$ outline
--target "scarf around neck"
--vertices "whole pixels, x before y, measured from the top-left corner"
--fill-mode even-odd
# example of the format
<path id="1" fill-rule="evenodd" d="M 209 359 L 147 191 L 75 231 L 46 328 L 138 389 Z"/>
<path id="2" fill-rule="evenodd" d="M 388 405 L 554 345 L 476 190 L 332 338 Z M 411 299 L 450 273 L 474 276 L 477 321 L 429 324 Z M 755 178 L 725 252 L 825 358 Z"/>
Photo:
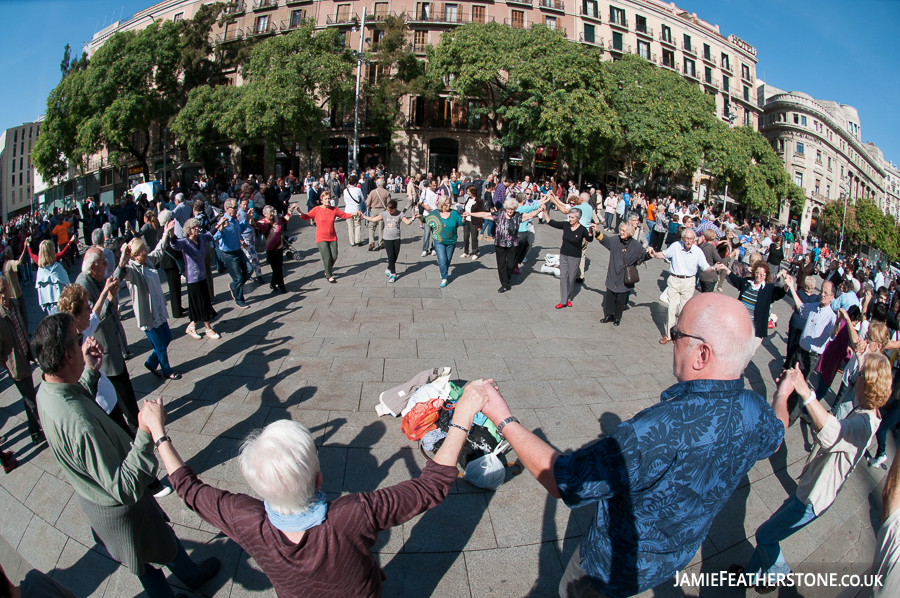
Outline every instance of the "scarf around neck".
<path id="1" fill-rule="evenodd" d="M 283 532 L 300 532 L 305 531 L 321 524 L 326 518 L 328 506 L 324 492 L 318 491 L 314 500 L 309 506 L 306 512 L 299 514 L 282 514 L 275 512 L 268 502 L 264 501 L 265 510 L 270 523 L 277 529 Z"/>

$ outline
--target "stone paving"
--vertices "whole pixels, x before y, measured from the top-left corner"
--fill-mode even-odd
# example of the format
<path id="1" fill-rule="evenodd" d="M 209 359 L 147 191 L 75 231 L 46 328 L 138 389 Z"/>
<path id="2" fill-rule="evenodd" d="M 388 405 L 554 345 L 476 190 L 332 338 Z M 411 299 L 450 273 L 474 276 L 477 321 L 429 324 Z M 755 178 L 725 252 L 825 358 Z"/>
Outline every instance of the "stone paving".
<path id="1" fill-rule="evenodd" d="M 291 228 L 300 231 L 297 260 L 285 263 L 288 294 L 269 295 L 269 287 L 248 283 L 249 310 L 242 312 L 228 299 L 227 276 L 216 275 L 219 340 L 194 340 L 183 333 L 186 319 L 170 321 L 175 338 L 170 348 L 171 364 L 186 375 L 179 381 L 159 381 L 142 367 L 150 346 L 136 326 L 123 291 L 124 324 L 135 356 L 128 364 L 138 396 L 165 396 L 174 445 L 204 481 L 223 489 L 250 493 L 235 460 L 241 439 L 251 430 L 285 417 L 304 423 L 317 438 L 327 495 L 376 490 L 419 474 L 425 459 L 400 430 L 400 420 L 375 415 L 378 394 L 429 367 L 452 366 L 455 380 L 494 376 L 520 421 L 563 452 L 587 444 L 658 400 L 661 391 L 673 384 L 671 347 L 658 345 L 666 309 L 657 299 L 665 284 L 662 261 L 654 260 L 645 268 L 619 328 L 600 323 L 607 253 L 598 243 L 590 245 L 587 284 L 579 289 L 572 309 L 557 310 L 559 280 L 539 272 L 534 259 L 559 249 L 560 232 L 539 224 L 536 245 L 510 293 L 499 294 L 492 247 L 482 247 L 479 261 L 462 260 L 460 242 L 454 255 L 449 287 L 442 289 L 435 257 L 420 258 L 421 232 L 417 224 L 404 228 L 397 282 L 387 284 L 384 254 L 346 246 L 346 229 L 339 224 L 340 258 L 336 267 L 337 285 L 324 281 L 311 225 L 295 221 Z M 459 480 L 442 506 L 382 534 L 374 550 L 386 574 L 385 597 L 553 597 L 562 571 L 591 520 L 594 506 L 573 510 L 552 499 L 526 471 L 490 493 Z M 0 478 L 0 559 L 18 579 L 32 566 L 48 573 L 81 596 L 143 597 L 139 582 L 93 541 L 89 525 L 48 448 L 33 449 L 25 427 L 23 404 L 6 376 L 0 380 L 0 430 L 19 457 L 20 468 Z M 754 467 L 717 519 L 687 572 L 719 571 L 749 558 L 754 532 L 795 488 L 812 440 L 809 430 L 798 425 L 790 429 L 780 451 Z M 862 466 L 854 472 L 832 508 L 818 521 L 782 544 L 791 566 L 844 571 L 853 563 L 865 570 L 872 559 L 885 471 Z M 275 596 L 265 576 L 240 547 L 195 516 L 175 494 L 159 500 L 189 551 L 200 559 L 214 554 L 223 561 L 221 573 L 193 596 Z M 770 400 L 783 349 L 790 307 L 784 301 L 773 309 L 782 319 L 746 371 L 747 384 Z M 744 591 L 662 585 L 644 596 L 743 596 Z M 24 284 L 33 328 L 40 318 L 32 285 Z M 789 595 L 834 597 L 839 589 L 796 590 Z"/>

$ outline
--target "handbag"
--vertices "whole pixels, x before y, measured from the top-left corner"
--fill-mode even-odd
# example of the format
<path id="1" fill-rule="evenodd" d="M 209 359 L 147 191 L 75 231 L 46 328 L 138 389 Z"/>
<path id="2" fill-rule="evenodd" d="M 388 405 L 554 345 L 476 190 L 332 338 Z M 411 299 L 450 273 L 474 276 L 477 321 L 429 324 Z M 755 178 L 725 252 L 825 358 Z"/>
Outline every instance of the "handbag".
<path id="1" fill-rule="evenodd" d="M 630 266 L 626 265 L 625 268 L 624 279 L 624 283 L 629 286 L 634 285 L 640 280 L 639 275 L 638 269 L 633 265 Z M 623 258 L 623 262 L 625 261 L 627 253 L 626 248 L 622 248 Z"/>

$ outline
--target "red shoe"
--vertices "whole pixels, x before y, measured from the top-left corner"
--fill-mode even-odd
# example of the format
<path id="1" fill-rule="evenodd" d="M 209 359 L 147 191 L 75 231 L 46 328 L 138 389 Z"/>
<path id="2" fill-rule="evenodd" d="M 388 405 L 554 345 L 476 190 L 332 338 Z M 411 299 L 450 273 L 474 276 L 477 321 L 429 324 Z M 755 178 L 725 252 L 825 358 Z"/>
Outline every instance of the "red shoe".
<path id="1" fill-rule="evenodd" d="M 567 307 L 572 307 L 572 302 L 570 301 L 569 300 L 566 304 Z"/>
<path id="2" fill-rule="evenodd" d="M 558 309 L 561 309 L 567 306 L 565 305 L 567 304 L 560 303 L 555 306 L 557 310 Z"/>
<path id="3" fill-rule="evenodd" d="M 17 460 L 13 457 L 13 453 L 10 451 L 3 451 L 2 454 L 2 466 L 4 473 L 9 473 L 15 469 L 18 464 Z"/>
<path id="4" fill-rule="evenodd" d="M 512 273 L 515 274 L 520 274 L 520 270 L 517 266 L 513 271 Z"/>

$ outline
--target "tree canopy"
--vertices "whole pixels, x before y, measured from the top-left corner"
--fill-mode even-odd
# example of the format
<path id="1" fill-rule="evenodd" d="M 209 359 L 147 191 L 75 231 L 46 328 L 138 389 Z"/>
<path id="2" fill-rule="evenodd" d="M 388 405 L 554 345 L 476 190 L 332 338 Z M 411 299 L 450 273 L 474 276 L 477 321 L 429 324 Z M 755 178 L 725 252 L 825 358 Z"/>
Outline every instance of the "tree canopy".
<path id="1" fill-rule="evenodd" d="M 826 202 L 821 215 L 827 239 L 835 244 L 839 243 L 843 222 L 844 228 L 844 248 L 857 246 L 861 244 L 871 246 L 888 255 L 891 260 L 900 259 L 900 230 L 892 216 L 883 213 L 871 198 L 862 197 L 846 202 L 846 220 L 844 216 L 844 199 Z"/>

